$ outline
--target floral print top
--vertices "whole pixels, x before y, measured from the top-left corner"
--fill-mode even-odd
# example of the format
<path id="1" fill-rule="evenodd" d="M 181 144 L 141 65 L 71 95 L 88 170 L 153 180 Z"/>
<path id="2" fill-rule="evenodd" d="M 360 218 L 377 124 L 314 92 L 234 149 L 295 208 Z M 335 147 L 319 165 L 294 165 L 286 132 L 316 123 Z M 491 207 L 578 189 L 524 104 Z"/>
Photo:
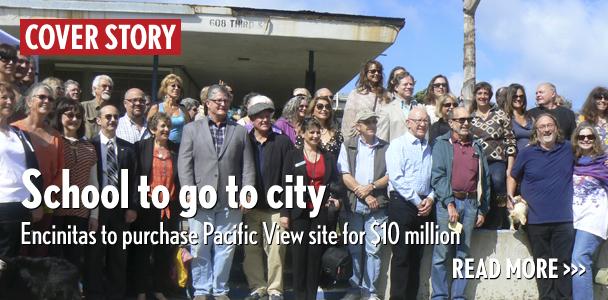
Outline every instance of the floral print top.
<path id="1" fill-rule="evenodd" d="M 331 153 L 337 158 L 339 154 L 341 146 L 344 140 L 344 139 L 340 130 L 335 130 L 335 133 L 331 139 L 326 143 L 320 142 L 320 150 L 327 153 Z M 304 144 L 304 139 L 299 134 L 296 139 L 295 147 L 298 149 L 302 149 Z"/>
<path id="2" fill-rule="evenodd" d="M 608 238 L 608 208 L 608 187 L 604 186 L 599 180 L 591 176 L 585 176 L 573 175 L 573 182 L 574 191 L 573 202 L 573 218 L 574 228 L 578 230 L 582 230 L 600 237 L 604 240 Z"/>

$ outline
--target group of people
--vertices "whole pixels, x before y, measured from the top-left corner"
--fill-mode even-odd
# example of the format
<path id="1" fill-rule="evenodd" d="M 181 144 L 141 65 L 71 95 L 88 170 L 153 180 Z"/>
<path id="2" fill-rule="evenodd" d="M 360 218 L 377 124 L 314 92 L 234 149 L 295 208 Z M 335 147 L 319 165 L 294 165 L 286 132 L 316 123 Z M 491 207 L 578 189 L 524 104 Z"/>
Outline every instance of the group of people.
<path id="1" fill-rule="evenodd" d="M 391 70 L 385 89 L 382 64 L 372 59 L 363 66 L 355 89 L 349 95 L 340 125 L 336 119 L 332 92 L 324 87 L 313 94 L 303 88 L 296 88 L 277 119 L 274 100 L 259 93 L 248 93 L 243 101 L 244 116 L 235 121 L 228 113 L 234 100 L 232 88 L 224 83 L 204 87 L 199 100 L 183 97 L 183 79 L 169 73 L 160 83 L 157 103 L 152 103 L 148 94 L 136 87 L 126 90 L 121 102 L 111 98 L 114 85 L 111 76 L 99 75 L 92 82 L 93 99 L 82 102 L 79 83 L 51 78 L 29 85 L 14 75 L 14 64 L 20 60 L 18 53 L 0 45 L 0 193 L 5 195 L 0 201 L 0 255 L 58 256 L 67 259 L 81 270 L 85 299 L 123 299 L 128 285 L 144 300 L 148 292 L 163 300 L 172 287 L 169 276 L 176 250 L 174 245 L 135 245 L 122 249 L 121 232 L 131 231 L 182 230 L 178 197 L 182 186 L 216 189 L 217 203 L 212 209 L 201 209 L 188 221 L 188 230 L 201 234 L 209 224 L 219 233 L 235 232 L 240 221 L 261 234 L 264 227 L 303 233 L 303 241 L 287 246 L 258 233 L 256 243 L 244 245 L 243 269 L 251 293 L 245 299 L 284 299 L 285 252 L 290 248 L 294 299 L 316 299 L 321 273 L 321 258 L 328 245 L 308 242 L 309 233 L 323 227 L 334 231 L 339 222 L 348 222 L 349 231 L 367 232 L 361 244 L 348 245 L 353 267 L 345 300 L 378 299 L 383 293 L 378 286 L 384 245 L 371 243 L 374 236 L 383 234 L 375 224 L 393 222 L 400 231 L 399 240 L 390 245 L 390 299 L 416 299 L 420 282 L 419 270 L 424 246 L 405 243 L 406 233 L 420 231 L 422 223 L 435 222 L 442 233 L 461 223 L 461 244 L 434 244 L 431 272 L 432 299 L 464 299 L 466 279 L 454 279 L 450 288 L 448 270 L 451 260 L 469 257 L 473 228 L 508 229 L 507 215 L 517 194 L 529 203 L 527 232 L 534 258 L 558 258 L 561 263 L 578 263 L 591 270 L 593 255 L 608 235 L 608 170 L 605 153 L 608 142 L 608 89 L 599 86 L 591 91 L 578 117 L 569 109 L 556 104 L 556 86 L 542 82 L 536 90 L 537 107 L 528 110 L 524 86 L 510 84 L 500 105 L 492 103 L 493 87 L 485 82 L 476 83 L 470 106 L 451 94 L 447 77 L 439 74 L 431 79 L 422 102 L 414 99 L 415 77 L 401 66 Z M 38 168 L 43 175 L 35 182 L 40 191 L 51 185 L 61 186 L 63 169 L 70 169 L 69 181 L 80 188 L 128 185 L 132 196 L 126 209 L 37 209 L 29 212 L 20 203 L 31 197 L 20 177 L 29 168 Z M 216 242 L 190 245 L 191 290 L 194 300 L 228 299 L 229 279 L 236 245 Z M 260 197 L 254 209 L 228 207 L 229 175 L 238 187 L 251 186 L 262 196 L 274 185 L 292 185 L 298 176 L 316 192 L 323 191 L 320 212 L 314 217 L 311 195 L 305 195 L 306 207 L 273 209 L 265 197 Z M 118 233 L 117 244 L 20 245 L 22 221 L 32 220 L 33 230 L 94 231 L 98 237 L 101 226 Z M 538 279 L 539 298 L 593 299 L 591 271 L 578 278 Z M 142 208 L 136 195 L 140 176 L 147 176 L 151 190 L 162 185 L 169 192 L 160 196 L 166 208 Z M 128 178 L 122 178 L 121 169 L 128 169 Z M 297 196 L 281 193 L 283 200 Z M 199 195 L 188 195 L 193 202 Z"/>

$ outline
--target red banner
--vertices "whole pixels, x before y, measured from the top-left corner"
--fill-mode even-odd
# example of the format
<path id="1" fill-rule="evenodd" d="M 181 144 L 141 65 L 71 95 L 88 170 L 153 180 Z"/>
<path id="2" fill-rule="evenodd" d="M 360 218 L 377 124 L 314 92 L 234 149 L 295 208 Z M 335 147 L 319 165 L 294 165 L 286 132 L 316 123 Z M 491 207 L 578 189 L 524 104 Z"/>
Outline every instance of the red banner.
<path id="1" fill-rule="evenodd" d="M 20 50 L 25 55 L 77 55 L 81 56 L 98 55 L 181 55 L 181 19 L 20 19 Z"/>

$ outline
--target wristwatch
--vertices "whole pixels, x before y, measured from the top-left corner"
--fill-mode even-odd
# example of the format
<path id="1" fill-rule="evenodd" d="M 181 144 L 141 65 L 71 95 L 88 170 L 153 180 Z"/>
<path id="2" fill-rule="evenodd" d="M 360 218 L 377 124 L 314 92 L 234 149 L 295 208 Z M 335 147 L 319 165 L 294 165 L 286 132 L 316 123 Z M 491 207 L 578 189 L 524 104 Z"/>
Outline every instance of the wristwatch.
<path id="1" fill-rule="evenodd" d="M 371 183 L 373 190 L 377 189 L 377 188 L 374 182 Z"/>

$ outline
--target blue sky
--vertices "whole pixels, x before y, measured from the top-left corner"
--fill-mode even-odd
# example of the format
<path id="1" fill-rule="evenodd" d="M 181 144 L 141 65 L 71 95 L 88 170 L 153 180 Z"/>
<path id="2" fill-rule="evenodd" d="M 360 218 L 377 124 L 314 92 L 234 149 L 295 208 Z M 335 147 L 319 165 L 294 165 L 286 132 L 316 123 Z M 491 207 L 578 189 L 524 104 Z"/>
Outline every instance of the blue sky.
<path id="1" fill-rule="evenodd" d="M 607 85 L 608 78 L 604 73 L 608 66 L 608 1 L 596 0 L 481 0 L 476 16 L 477 33 L 477 81 L 488 81 L 496 88 L 515 82 L 525 85 L 529 108 L 534 105 L 534 92 L 538 83 L 548 81 L 555 84 L 559 93 L 574 103 L 575 111 L 580 108 L 590 90 L 597 85 Z M 462 63 L 463 17 L 461 0 L 354 0 L 350 1 L 328 0 L 243 0 L 239 1 L 221 0 L 200 1 L 194 0 L 151 0 L 157 2 L 188 3 L 204 5 L 232 6 L 289 10 L 310 10 L 322 12 L 405 18 L 406 22 L 396 41 L 379 59 L 387 71 L 398 65 L 403 66 L 414 75 L 417 81 L 416 91 L 425 88 L 430 78 L 437 74 L 447 75 L 454 94 L 459 94 L 462 81 Z M 354 85 L 354 79 L 340 91 L 347 93 Z"/>

